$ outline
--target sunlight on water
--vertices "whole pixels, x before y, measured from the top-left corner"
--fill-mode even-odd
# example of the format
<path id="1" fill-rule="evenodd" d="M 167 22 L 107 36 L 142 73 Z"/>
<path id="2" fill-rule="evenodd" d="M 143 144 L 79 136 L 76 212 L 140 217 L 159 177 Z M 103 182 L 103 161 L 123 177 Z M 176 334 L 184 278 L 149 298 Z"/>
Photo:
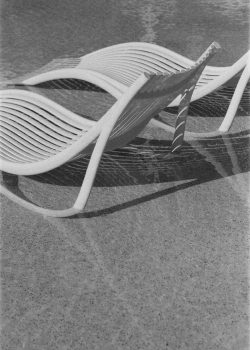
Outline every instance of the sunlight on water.
<path id="1" fill-rule="evenodd" d="M 172 0 L 166 1 L 162 0 L 154 1 L 147 0 L 137 1 L 136 6 L 134 1 L 128 1 L 123 3 L 123 7 L 122 12 L 125 14 L 139 19 L 143 28 L 142 35 L 139 40 L 143 42 L 157 43 L 157 39 L 158 37 L 156 25 L 161 23 L 164 15 L 164 28 L 169 31 L 175 24 L 175 16 L 176 12 L 177 4 L 176 0 Z"/>
<path id="2" fill-rule="evenodd" d="M 249 4 L 250 4 L 248 0 L 201 0 L 200 2 L 205 6 L 207 7 L 207 11 L 211 12 L 216 12 L 220 14 L 222 16 L 226 16 L 232 18 L 235 22 L 235 20 L 240 24 L 245 25 L 243 24 L 249 23 Z"/>

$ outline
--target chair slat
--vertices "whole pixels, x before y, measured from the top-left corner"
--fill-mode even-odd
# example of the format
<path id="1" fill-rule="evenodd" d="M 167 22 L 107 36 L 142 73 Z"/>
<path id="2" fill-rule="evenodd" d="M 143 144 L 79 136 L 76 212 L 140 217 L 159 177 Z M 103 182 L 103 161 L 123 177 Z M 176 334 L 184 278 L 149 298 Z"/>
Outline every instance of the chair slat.
<path id="1" fill-rule="evenodd" d="M 75 138 L 71 140 L 71 139 L 64 137 L 63 137 L 63 141 L 61 141 L 62 137 L 62 136 L 60 136 L 60 140 L 58 140 L 58 134 L 56 133 L 48 133 L 48 132 L 47 128 L 43 126 L 43 125 L 32 120 L 27 121 L 21 118 L 11 114 L 8 110 L 6 111 L 2 106 L 1 117 L 2 115 L 2 120 L 9 124 L 14 126 L 15 124 L 18 128 L 22 128 L 26 130 L 30 130 L 34 135 L 37 135 L 42 137 L 47 141 L 55 145 L 62 146 L 66 144 L 64 143 L 72 144 L 75 140 Z M 53 136 L 50 135 L 52 134 Z"/>
<path id="2" fill-rule="evenodd" d="M 30 143 L 33 144 L 38 147 L 45 151 L 49 151 L 48 152 L 52 151 L 52 154 L 55 150 L 58 151 L 63 150 L 63 146 L 65 147 L 65 144 L 61 147 L 57 146 L 54 144 L 47 141 L 43 138 L 41 137 L 37 134 L 31 132 L 27 129 L 14 123 L 13 124 L 3 121 L 1 123 L 0 130 L 7 130 L 10 134 L 12 133 L 17 135 L 23 138 Z"/>
<path id="3" fill-rule="evenodd" d="M 10 140 L 14 144 L 19 147 L 21 145 L 25 146 L 25 148 L 31 150 L 30 152 L 32 152 L 47 157 L 49 157 L 57 152 L 56 151 L 51 149 L 49 150 L 44 150 L 44 147 L 33 139 L 29 137 L 26 135 L 22 135 L 21 133 L 17 134 L 17 129 L 11 128 L 15 130 L 15 132 L 6 128 L 2 125 L 0 129 L 1 131 L 1 137 Z"/>
<path id="4" fill-rule="evenodd" d="M 5 158 L 3 158 L 13 162 L 26 163 L 35 162 L 40 159 L 42 159 L 42 157 L 35 157 L 31 155 L 28 153 L 25 154 L 24 151 L 19 148 L 16 147 L 11 143 L 4 139 L 2 139 L 0 144 L 1 144 L 0 150 L 5 156 Z"/>
<path id="5" fill-rule="evenodd" d="M 96 60 L 92 58 L 92 62 L 98 65 L 98 61 L 102 64 L 108 63 L 106 62 L 121 64 L 121 63 L 130 62 L 136 66 L 140 67 L 140 64 L 145 64 L 154 67 L 160 67 L 167 70 L 172 71 L 180 71 L 181 69 L 185 69 L 191 66 L 187 66 L 183 64 L 178 64 L 173 61 L 163 57 L 159 55 L 148 52 L 140 51 L 132 51 L 130 50 L 121 54 L 117 53 L 110 54 L 110 56 L 104 57 L 100 60 L 96 58 Z"/>
<path id="6" fill-rule="evenodd" d="M 36 150 L 29 147 L 28 147 L 21 142 L 18 142 L 17 140 L 10 136 L 6 134 L 2 135 L 1 134 L 2 143 L 5 144 L 14 151 L 21 156 L 27 157 L 31 160 L 33 161 L 37 161 L 48 158 L 48 155 L 51 156 L 49 154 L 46 156 L 43 154 L 36 152 Z"/>
<path id="7" fill-rule="evenodd" d="M 41 101 L 36 101 L 32 100 L 26 96 L 24 97 L 26 98 L 20 99 L 11 97 L 11 98 L 4 99 L 1 103 L 3 105 L 8 102 L 10 105 L 11 103 L 14 109 L 16 107 L 14 106 L 22 107 L 22 106 L 33 111 L 37 112 L 37 114 L 43 114 L 43 119 L 47 120 L 52 123 L 56 125 L 58 124 L 60 127 L 73 132 L 75 131 L 75 129 L 81 130 L 82 128 L 82 124 L 74 121 L 74 119 L 73 119 L 71 124 L 71 118 L 68 116 L 61 113 L 53 108 L 46 105 Z M 42 113 L 45 109 L 46 113 L 44 114 Z"/>
<path id="8" fill-rule="evenodd" d="M 19 104 L 2 102 L 2 106 L 3 110 L 8 111 L 8 113 L 21 117 L 38 127 L 39 124 L 45 127 L 49 130 L 50 129 L 52 133 L 54 132 L 56 138 L 56 134 L 63 136 L 67 138 L 71 138 L 75 135 L 82 134 L 85 132 L 80 129 L 73 128 L 73 127 L 60 121 L 59 117 L 54 117 L 52 114 L 47 112 L 43 109 L 31 105 L 24 102 Z"/>

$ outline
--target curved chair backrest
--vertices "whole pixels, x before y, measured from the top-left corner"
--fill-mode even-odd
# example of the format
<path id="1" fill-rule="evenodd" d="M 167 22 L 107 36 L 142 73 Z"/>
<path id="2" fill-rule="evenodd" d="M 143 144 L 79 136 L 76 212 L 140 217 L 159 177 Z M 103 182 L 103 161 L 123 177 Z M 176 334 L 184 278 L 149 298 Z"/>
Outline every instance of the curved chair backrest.
<path id="1" fill-rule="evenodd" d="M 194 65 L 194 61 L 187 58 L 166 48 L 154 44 L 138 42 L 133 42 L 115 45 L 101 49 L 81 57 L 81 62 L 78 63 L 75 68 L 89 69 L 103 74 L 125 85 L 130 86 L 137 77 L 143 72 L 175 72 L 189 68 Z M 225 67 L 206 66 L 197 83 L 196 89 L 208 85 L 208 83 L 216 80 L 216 84 L 211 89 L 215 89 L 226 83 L 237 74 L 241 72 L 249 61 L 250 51 L 249 51 L 231 66 Z M 195 99 L 202 97 L 204 92 L 200 92 L 200 96 L 195 97 Z M 221 79 L 217 80 L 218 76 Z"/>
<path id="2" fill-rule="evenodd" d="M 132 42 L 130 43 L 126 43 L 115 45 L 101 49 L 81 57 L 81 62 L 79 63 L 77 68 L 85 68 L 99 72 L 119 81 L 125 85 L 130 86 L 137 77 L 144 72 L 162 72 L 174 73 L 189 68 L 194 65 L 195 62 L 170 50 L 154 44 L 138 42 Z"/>

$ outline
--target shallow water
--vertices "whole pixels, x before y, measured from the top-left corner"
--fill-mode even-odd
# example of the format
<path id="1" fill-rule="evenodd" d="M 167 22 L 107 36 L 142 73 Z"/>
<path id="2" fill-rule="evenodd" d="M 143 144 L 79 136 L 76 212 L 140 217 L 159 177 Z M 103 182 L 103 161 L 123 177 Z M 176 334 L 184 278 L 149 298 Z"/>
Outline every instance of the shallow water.
<path id="1" fill-rule="evenodd" d="M 109 0 L 105 1 L 97 0 L 76 0 L 72 1 L 46 0 L 35 1 L 31 0 L 4 0 L 1 7 L 1 72 L 2 78 L 8 79 L 19 76 L 38 68 L 56 57 L 80 56 L 100 48 L 114 44 L 131 41 L 145 41 L 159 44 L 191 58 L 196 59 L 212 41 L 218 41 L 223 49 L 213 60 L 214 65 L 227 65 L 231 64 L 247 51 L 249 44 L 249 22 L 250 6 L 248 0 L 194 0 L 190 1 L 174 0 L 167 1 L 163 0 L 152 1 L 146 0 L 127 0 L 121 1 Z"/>
<path id="2" fill-rule="evenodd" d="M 173 136 L 160 129 L 148 127 L 126 147 L 107 153 L 103 156 L 85 212 L 71 219 L 56 219 L 35 214 L 1 196 L 2 274 L 2 349 L 48 350 L 52 349 L 73 350 L 244 350 L 249 348 L 248 297 L 249 262 L 248 258 L 250 145 L 249 140 L 250 117 L 242 103 L 229 134 L 215 138 L 185 141 L 181 157 L 171 160 L 167 158 Z M 2 83 L 35 70 L 57 57 L 79 56 L 106 46 L 129 41 L 145 41 L 159 44 L 196 60 L 212 41 L 218 41 L 223 48 L 213 59 L 212 64 L 221 66 L 232 64 L 249 49 L 249 20 L 250 6 L 248 0 L 147 0 L 39 0 L 3 0 L 1 11 L 1 71 Z M 87 157 L 44 174 L 19 178 L 19 187 L 26 196 L 43 207 L 64 208 L 70 206 L 79 191 L 88 162 Z M 78 113 L 100 117 L 114 101 L 109 95 L 90 91 L 57 89 L 52 86 L 33 90 L 42 93 Z M 214 106 L 209 99 L 200 100 L 189 109 L 188 124 L 195 131 L 215 130 L 225 114 L 223 103 L 227 95 L 222 94 Z M 10 186 L 18 182 L 14 175 L 5 177 Z M 249 101 L 249 93 L 244 96 L 245 106 Z M 166 118 L 174 120 L 176 116 L 167 114 Z"/>

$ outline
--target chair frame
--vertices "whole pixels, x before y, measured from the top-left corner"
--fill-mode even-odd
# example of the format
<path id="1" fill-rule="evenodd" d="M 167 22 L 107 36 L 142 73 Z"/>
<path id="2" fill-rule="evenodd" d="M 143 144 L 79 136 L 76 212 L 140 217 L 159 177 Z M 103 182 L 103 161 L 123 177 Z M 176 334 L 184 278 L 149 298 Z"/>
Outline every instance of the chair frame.
<path id="1" fill-rule="evenodd" d="M 204 53 L 194 66 L 180 72 L 168 74 L 164 73 L 143 73 L 103 116 L 99 121 L 93 122 L 79 116 L 45 97 L 29 91 L 17 90 L 11 90 L 1 91 L 2 104 L 0 110 L 2 115 L 6 116 L 6 110 L 10 109 L 10 116 L 16 113 L 21 120 L 26 118 L 22 116 L 22 106 L 27 106 L 32 117 L 38 106 L 47 112 L 48 116 L 55 114 L 59 121 L 64 118 L 77 124 L 82 124 L 82 128 L 86 127 L 90 129 L 68 146 L 54 155 L 42 160 L 31 162 L 19 162 L 3 159 L 0 164 L 2 171 L 17 175 L 32 175 L 46 172 L 86 154 L 92 153 L 79 194 L 73 206 L 69 209 L 57 210 L 42 208 L 19 196 L 10 189 L 7 184 L 0 186 L 1 192 L 10 199 L 26 208 L 44 215 L 56 217 L 66 217 L 75 215 L 84 209 L 91 191 L 103 152 L 123 146 L 133 139 L 148 123 L 151 118 L 180 94 L 181 98 L 171 150 L 170 157 L 180 153 L 184 137 L 186 120 L 190 101 L 198 79 L 207 63 L 221 46 L 214 42 Z M 93 79 L 90 72 L 82 70 L 83 77 L 91 82 L 99 83 L 98 78 Z M 23 133 L 19 122 L 11 138 L 14 139 Z M 13 127 L 9 127 L 7 134 L 7 144 L 5 140 L 5 135 L 1 140 L 8 150 L 9 140 L 8 133 Z M 18 107 L 9 107 L 8 99 L 18 101 L 19 111 Z M 111 139 L 116 127 L 121 132 L 121 136 Z M 143 113 L 137 108 L 145 101 Z M 10 152 L 14 152 L 16 148 L 12 147 Z M 133 103 L 136 107 L 132 110 Z M 127 118 L 124 122 L 125 115 Z"/>

